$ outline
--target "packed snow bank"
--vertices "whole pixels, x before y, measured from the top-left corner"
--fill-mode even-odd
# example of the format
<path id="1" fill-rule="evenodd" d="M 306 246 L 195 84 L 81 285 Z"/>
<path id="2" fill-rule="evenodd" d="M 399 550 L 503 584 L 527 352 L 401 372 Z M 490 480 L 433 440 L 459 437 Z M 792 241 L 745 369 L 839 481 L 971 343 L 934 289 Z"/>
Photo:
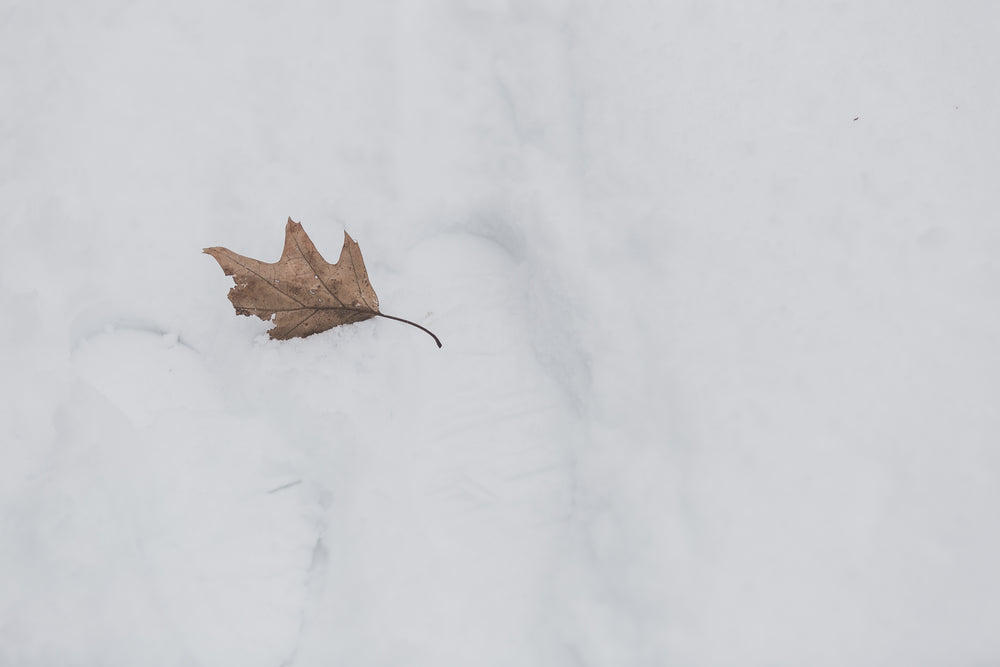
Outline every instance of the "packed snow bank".
<path id="1" fill-rule="evenodd" d="M 21 665 L 453 665 L 976 664 L 1000 659 L 997 512 L 998 358 L 996 180 L 1000 142 L 990 129 L 999 111 L 992 9 L 842 3 L 798 9 L 773 1 L 728 10 L 693 1 L 641 7 L 551 1 L 531 3 L 195 4 L 16 5 L 0 20 L 0 85 L 16 102 L 0 110 L 0 364 L 0 662 Z M 411 327 L 379 319 L 280 344 L 265 338 L 266 323 L 234 315 L 225 295 L 232 282 L 199 249 L 217 245 L 273 262 L 290 214 L 332 260 L 346 227 L 359 242 L 384 311 L 419 321 L 442 337 L 443 350 Z"/>

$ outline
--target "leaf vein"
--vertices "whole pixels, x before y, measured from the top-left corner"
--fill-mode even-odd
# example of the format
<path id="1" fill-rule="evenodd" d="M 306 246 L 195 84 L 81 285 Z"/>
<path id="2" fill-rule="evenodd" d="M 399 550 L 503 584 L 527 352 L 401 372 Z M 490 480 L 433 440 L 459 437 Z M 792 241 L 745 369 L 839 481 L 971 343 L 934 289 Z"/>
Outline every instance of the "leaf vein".
<path id="1" fill-rule="evenodd" d="M 357 272 L 357 265 L 354 260 L 353 246 L 348 246 L 349 254 L 351 258 L 352 268 L 352 272 L 354 275 L 358 292 L 362 300 L 372 312 L 377 312 L 377 309 L 373 308 L 368 302 L 360 283 L 360 279 Z"/>
<path id="2" fill-rule="evenodd" d="M 266 284 L 280 293 L 299 304 L 304 308 L 310 307 L 300 301 L 292 295 L 279 288 L 268 279 L 250 267 L 235 259 L 234 262 L 259 278 Z M 235 253 L 231 253 L 238 257 Z"/>
<path id="3" fill-rule="evenodd" d="M 317 313 L 319 309 L 315 309 L 301 320 L 297 324 L 286 331 L 284 335 L 286 338 L 291 336 L 292 332 L 303 324 Z"/>
<path id="4" fill-rule="evenodd" d="M 292 235 L 292 239 L 300 255 L 313 272 L 321 284 L 332 297 L 338 301 L 343 306 L 347 305 L 333 292 L 320 275 L 320 272 L 310 261 L 299 245 L 298 240 Z"/>

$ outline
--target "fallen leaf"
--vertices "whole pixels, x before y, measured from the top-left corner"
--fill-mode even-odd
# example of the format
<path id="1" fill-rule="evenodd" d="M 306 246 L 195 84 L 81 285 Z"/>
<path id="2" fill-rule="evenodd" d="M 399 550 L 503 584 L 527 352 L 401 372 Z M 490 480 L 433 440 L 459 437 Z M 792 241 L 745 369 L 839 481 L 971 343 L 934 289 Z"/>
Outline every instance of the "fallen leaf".
<path id="1" fill-rule="evenodd" d="M 224 247 L 205 248 L 203 252 L 214 257 L 227 275 L 234 277 L 235 286 L 229 291 L 229 297 L 238 315 L 254 315 L 265 321 L 273 321 L 275 325 L 268 333 L 271 338 L 283 340 L 323 332 L 335 326 L 363 321 L 378 316 L 407 323 L 428 333 L 441 348 L 441 342 L 432 332 L 411 321 L 381 313 L 377 297 L 369 280 L 359 246 L 346 232 L 340 258 L 336 264 L 327 264 L 300 224 L 289 219 L 286 225 L 284 249 L 277 263 L 267 263 L 240 255 Z"/>

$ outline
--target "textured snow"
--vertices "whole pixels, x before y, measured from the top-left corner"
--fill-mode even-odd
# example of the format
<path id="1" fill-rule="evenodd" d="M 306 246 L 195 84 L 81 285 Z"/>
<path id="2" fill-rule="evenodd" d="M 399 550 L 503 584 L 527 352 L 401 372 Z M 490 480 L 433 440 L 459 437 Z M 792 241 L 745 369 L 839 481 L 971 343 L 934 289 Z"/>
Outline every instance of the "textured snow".
<path id="1" fill-rule="evenodd" d="M 896 2 L 610 3 L 591 1 L 148 2 L 6 2 L 0 13 L 0 507 L 0 665 L 466 666 L 983 665 L 1000 662 L 1000 309 L 1000 188 L 1000 49 L 994 36 L 1000 10 L 987 3 Z M 266 339 L 267 323 L 234 315 L 225 295 L 232 282 L 200 248 L 218 245 L 270 262 L 279 257 L 285 218 L 300 220 L 327 259 L 336 260 L 344 228 L 359 242 L 383 309 L 436 331 L 444 349 L 415 329 L 382 318 L 283 343 Z"/>

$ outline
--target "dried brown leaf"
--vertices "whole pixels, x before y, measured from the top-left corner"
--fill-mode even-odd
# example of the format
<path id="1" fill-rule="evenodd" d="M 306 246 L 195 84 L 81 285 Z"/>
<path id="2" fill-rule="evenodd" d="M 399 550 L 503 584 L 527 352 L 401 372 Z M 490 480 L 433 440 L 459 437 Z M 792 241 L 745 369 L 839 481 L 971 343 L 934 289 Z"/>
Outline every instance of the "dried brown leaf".
<path id="1" fill-rule="evenodd" d="M 377 296 L 369 280 L 359 246 L 346 232 L 339 260 L 335 265 L 325 261 L 300 224 L 289 219 L 286 225 L 284 249 L 277 263 L 267 263 L 241 255 L 222 247 L 205 248 L 204 252 L 214 257 L 227 275 L 233 276 L 235 285 L 229 292 L 229 297 L 238 315 L 255 315 L 276 325 L 268 333 L 273 340 L 307 336 L 327 330 L 335 326 L 363 321 L 378 316 L 411 324 L 432 336 L 440 348 L 442 344 L 433 333 L 416 323 L 380 313 Z"/>

